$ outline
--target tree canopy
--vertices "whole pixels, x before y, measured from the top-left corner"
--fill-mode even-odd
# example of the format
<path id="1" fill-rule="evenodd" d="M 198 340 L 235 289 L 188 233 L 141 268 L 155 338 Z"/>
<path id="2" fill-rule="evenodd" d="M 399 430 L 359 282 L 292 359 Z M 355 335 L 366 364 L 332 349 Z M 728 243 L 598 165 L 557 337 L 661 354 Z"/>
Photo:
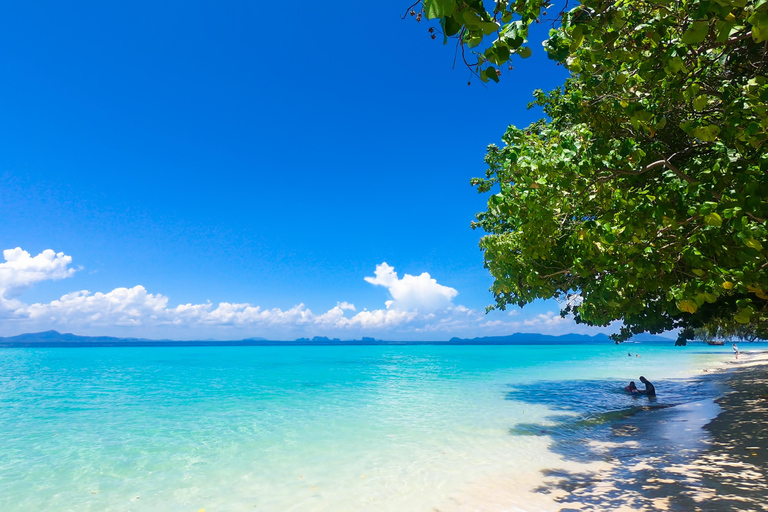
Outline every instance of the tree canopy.
<path id="1" fill-rule="evenodd" d="M 481 193 L 490 193 L 487 210 L 478 214 L 473 226 L 486 232 L 480 244 L 494 281 L 492 288 L 496 309 L 553 297 L 566 300 L 562 314 L 573 314 L 577 322 L 601 326 L 617 320 L 623 323 L 617 342 L 643 331 L 655 333 L 680 328 L 679 343 L 693 337 L 693 329 L 739 323 L 766 339 L 768 332 L 768 177 L 768 51 L 768 0 L 585 0 L 574 8 L 558 12 L 544 47 L 549 57 L 569 69 L 571 76 L 562 87 L 550 92 L 535 91 L 533 104 L 542 107 L 548 118 L 524 128 L 510 126 L 503 138 L 504 146 L 488 146 L 486 177 L 471 180 Z M 484 80 L 500 80 L 500 68 L 516 55 L 525 58 L 533 51 L 525 45 L 530 25 L 545 18 L 549 2 L 538 0 L 497 1 L 489 12 L 479 0 L 424 0 L 422 14 L 438 20 L 445 39 L 455 37 L 468 65 Z M 465 51 L 477 60 L 469 63 Z"/>

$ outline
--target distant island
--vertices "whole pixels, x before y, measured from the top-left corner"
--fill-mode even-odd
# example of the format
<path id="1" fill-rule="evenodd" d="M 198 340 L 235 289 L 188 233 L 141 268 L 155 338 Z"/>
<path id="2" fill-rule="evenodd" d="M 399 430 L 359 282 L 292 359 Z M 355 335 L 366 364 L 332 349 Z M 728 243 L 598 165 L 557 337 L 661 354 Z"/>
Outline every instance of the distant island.
<path id="1" fill-rule="evenodd" d="M 453 337 L 446 341 L 402 341 L 380 340 L 370 337 L 363 337 L 359 340 L 344 340 L 319 336 L 311 338 L 300 338 L 293 340 L 269 340 L 261 338 L 250 338 L 239 340 L 220 341 L 214 340 L 190 340 L 186 341 L 162 339 L 126 338 L 103 336 L 83 336 L 51 330 L 43 332 L 23 334 L 9 337 L 0 337 L 0 348 L 19 347 L 70 347 L 99 346 L 103 347 L 160 346 L 338 346 L 361 345 L 567 345 L 613 343 L 607 335 L 603 334 L 592 335 L 570 334 L 556 336 L 532 333 L 517 333 L 505 336 L 494 336 L 471 338 L 463 338 Z M 636 337 L 633 341 L 648 343 L 673 343 L 673 339 L 655 335 L 645 334 Z"/>

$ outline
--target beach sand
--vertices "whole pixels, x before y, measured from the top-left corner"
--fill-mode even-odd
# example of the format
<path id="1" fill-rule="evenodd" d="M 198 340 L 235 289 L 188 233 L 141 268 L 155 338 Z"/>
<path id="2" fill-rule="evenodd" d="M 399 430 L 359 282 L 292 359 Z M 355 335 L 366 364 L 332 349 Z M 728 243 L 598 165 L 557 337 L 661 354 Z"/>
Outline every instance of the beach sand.
<path id="1" fill-rule="evenodd" d="M 768 354 L 752 352 L 732 362 L 728 370 L 712 369 L 707 372 L 710 385 L 723 386 L 721 397 L 715 400 L 704 400 L 666 409 L 646 411 L 612 425 L 610 441 L 588 442 L 581 452 L 567 446 L 565 459 L 585 464 L 586 470 L 553 469 L 545 471 L 546 484 L 535 489 L 539 502 L 532 509 L 562 511 L 663 511 L 710 512 L 740 510 L 749 511 L 768 511 L 768 365 Z M 598 461 L 602 463 L 597 470 L 586 469 Z M 545 496 L 552 500 L 548 506 L 539 501 Z M 508 510 L 526 509 L 517 505 Z"/>
<path id="2" fill-rule="evenodd" d="M 768 352 L 753 351 L 716 367 L 703 370 L 697 385 L 711 387 L 711 398 L 664 408 L 645 408 L 622 419 L 609 421 L 599 433 L 571 436 L 546 436 L 549 441 L 547 459 L 530 461 L 526 470 L 514 472 L 514 478 L 504 471 L 486 476 L 460 492 L 451 494 L 433 510 L 437 512 L 493 512 L 658 511 L 712 512 L 737 510 L 752 511 L 768 511 L 768 358 Z"/>

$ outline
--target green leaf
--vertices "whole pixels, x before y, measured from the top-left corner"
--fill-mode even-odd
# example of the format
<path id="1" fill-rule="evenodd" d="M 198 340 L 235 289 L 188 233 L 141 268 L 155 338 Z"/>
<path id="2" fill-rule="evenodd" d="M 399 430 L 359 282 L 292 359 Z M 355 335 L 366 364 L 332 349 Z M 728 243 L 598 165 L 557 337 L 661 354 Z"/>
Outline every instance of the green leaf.
<path id="1" fill-rule="evenodd" d="M 677 73 L 681 71 L 685 71 L 686 67 L 684 62 L 682 58 L 678 56 L 676 56 L 669 60 L 666 67 L 672 73 Z"/>
<path id="2" fill-rule="evenodd" d="M 701 95 L 699 96 L 693 100 L 693 108 L 698 111 L 700 111 L 704 109 L 707 105 L 708 101 L 708 99 L 707 95 Z"/>
<path id="3" fill-rule="evenodd" d="M 762 42 L 768 39 L 768 12 L 756 12 L 751 16 L 749 17 L 747 21 L 752 24 L 752 37 L 756 43 Z"/>
<path id="4" fill-rule="evenodd" d="M 707 36 L 709 29 L 709 21 L 694 21 L 683 35 L 681 39 L 683 43 L 690 45 L 702 42 Z"/>
<path id="5" fill-rule="evenodd" d="M 516 50 L 516 52 L 520 57 L 524 59 L 530 57 L 532 53 L 532 51 L 530 47 L 520 47 L 520 48 Z"/>
<path id="6" fill-rule="evenodd" d="M 499 30 L 499 26 L 496 22 L 483 20 L 483 18 L 474 11 L 470 9 L 459 11 L 459 14 L 463 17 L 464 23 L 469 29 L 479 29 L 485 35 L 489 35 Z M 444 2 L 448 0 L 440 0 Z"/>
<path id="7" fill-rule="evenodd" d="M 715 27 L 716 41 L 722 43 L 727 41 L 730 36 L 731 30 L 735 27 L 735 22 L 719 20 L 715 22 Z"/>
<path id="8" fill-rule="evenodd" d="M 473 48 L 479 45 L 482 41 L 482 37 L 472 37 L 467 40 L 466 43 L 469 48 Z"/>
<path id="9" fill-rule="evenodd" d="M 705 224 L 711 226 L 719 227 L 722 226 L 723 220 L 721 216 L 717 213 L 713 212 L 704 217 Z"/>
<path id="10" fill-rule="evenodd" d="M 706 125 L 693 129 L 692 134 L 693 136 L 698 138 L 703 141 L 708 142 L 714 142 L 720 132 L 720 127 L 713 125 Z"/>
<path id="11" fill-rule="evenodd" d="M 453 13 L 456 7 L 455 0 L 424 0 L 423 4 L 425 13 L 428 19 L 433 19 L 446 17 L 450 17 Z"/>
<path id="12" fill-rule="evenodd" d="M 734 317 L 735 321 L 741 324 L 748 324 L 754 312 L 754 309 L 750 307 L 743 308 L 745 309 L 740 309 Z"/>
<path id="13" fill-rule="evenodd" d="M 452 36 L 458 34 L 461 29 L 461 25 L 455 18 L 451 17 L 444 17 L 443 27 L 445 36 Z"/>
<path id="14" fill-rule="evenodd" d="M 683 95 L 685 99 L 689 101 L 693 98 L 697 96 L 700 90 L 701 86 L 696 83 L 692 83 L 688 88 L 683 91 Z"/>
<path id="15" fill-rule="evenodd" d="M 759 241 L 754 238 L 749 238 L 744 242 L 746 246 L 758 250 L 762 250 L 762 245 Z"/>
<path id="16" fill-rule="evenodd" d="M 705 201 L 701 203 L 699 209 L 698 207 L 698 212 L 702 215 L 709 215 L 712 211 L 717 209 L 718 203 L 711 201 Z"/>
<path id="17" fill-rule="evenodd" d="M 577 25 L 571 33 L 572 41 L 569 48 L 570 48 L 571 52 L 575 52 L 582 44 L 584 40 L 584 35 L 585 29 L 584 25 Z"/>
<path id="18" fill-rule="evenodd" d="M 499 25 L 495 22 L 483 21 L 479 23 L 479 27 L 485 35 L 490 35 L 499 30 Z"/>
<path id="19" fill-rule="evenodd" d="M 480 77 L 483 82 L 488 82 L 490 79 L 497 83 L 499 82 L 499 77 L 497 71 L 494 67 L 490 66 L 480 72 Z"/>

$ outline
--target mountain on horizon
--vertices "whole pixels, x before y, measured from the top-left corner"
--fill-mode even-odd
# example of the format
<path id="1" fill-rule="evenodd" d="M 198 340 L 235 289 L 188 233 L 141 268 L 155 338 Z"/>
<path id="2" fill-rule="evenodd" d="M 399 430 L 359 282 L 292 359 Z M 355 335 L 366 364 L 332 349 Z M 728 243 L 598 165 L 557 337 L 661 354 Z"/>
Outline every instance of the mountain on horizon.
<path id="1" fill-rule="evenodd" d="M 82 336 L 70 333 L 61 333 L 55 330 L 50 330 L 36 333 L 26 333 L 9 337 L 0 337 L 0 342 L 13 343 L 13 342 L 26 343 L 63 342 L 101 342 L 134 341 L 148 341 L 150 340 L 135 338 L 123 338 L 107 336 Z"/>
<path id="2" fill-rule="evenodd" d="M 446 341 L 397 341 L 379 340 L 369 337 L 364 337 L 360 340 L 345 340 L 316 336 L 311 339 L 301 338 L 291 341 L 270 340 L 255 337 L 239 340 L 221 341 L 208 339 L 183 341 L 179 340 L 135 338 L 124 338 L 108 336 L 84 336 L 51 330 L 37 333 L 27 333 L 9 337 L 0 337 L 0 347 L 10 347 L 37 346 L 44 347 L 111 346 L 252 346 L 343 345 L 517 345 L 557 345 L 611 343 L 609 336 L 601 333 L 596 335 L 566 334 L 557 336 L 534 333 L 516 333 L 504 336 L 491 336 L 471 338 L 462 338 L 454 337 Z M 637 342 L 673 342 L 673 339 L 644 333 L 632 339 Z"/>

